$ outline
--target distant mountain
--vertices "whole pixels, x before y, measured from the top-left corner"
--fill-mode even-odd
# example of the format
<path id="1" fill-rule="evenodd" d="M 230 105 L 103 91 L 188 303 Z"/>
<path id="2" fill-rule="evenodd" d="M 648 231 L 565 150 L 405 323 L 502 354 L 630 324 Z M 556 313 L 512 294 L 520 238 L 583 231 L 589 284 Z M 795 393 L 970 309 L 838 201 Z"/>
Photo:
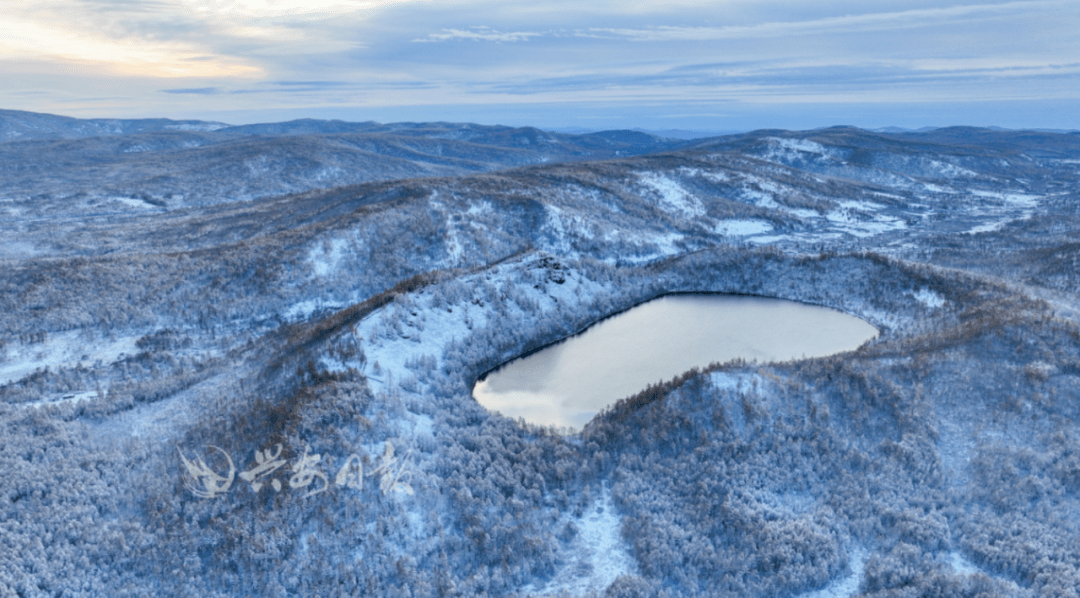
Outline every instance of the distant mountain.
<path id="1" fill-rule="evenodd" d="M 644 133 L 658 137 L 668 139 L 681 139 L 686 140 L 713 137 L 736 134 L 746 132 L 745 130 L 709 130 L 687 129 L 654 129 L 632 128 L 631 131 Z M 602 132 L 601 130 L 578 127 L 564 127 L 566 128 L 548 129 L 553 132 L 568 134 L 585 134 Z"/>
<path id="2" fill-rule="evenodd" d="M 1013 130 L 957 126 L 940 128 L 925 132 L 904 133 L 897 136 L 898 140 L 908 141 L 914 139 L 929 141 L 938 143 L 987 149 L 1019 151 L 1046 158 L 1075 158 L 1077 149 L 1080 145 L 1080 131 Z"/>
<path id="3" fill-rule="evenodd" d="M 937 127 L 923 127 L 916 129 L 894 126 L 871 129 L 872 132 L 885 133 L 898 133 L 921 132 L 928 132 L 933 130 Z"/>
<path id="4" fill-rule="evenodd" d="M 847 178 L 880 177 L 889 172 L 948 179 L 963 175 L 956 168 L 988 173 L 1039 160 L 1075 159 L 1080 153 L 1080 134 L 1045 133 L 1032 131 L 1002 131 L 970 127 L 947 127 L 922 132 L 880 133 L 847 126 L 839 126 L 809 131 L 760 130 L 742 134 L 694 141 L 685 145 L 685 149 L 709 149 L 740 152 L 823 174 Z M 945 168 L 943 158 L 950 166 Z"/>
<path id="5" fill-rule="evenodd" d="M 732 135 L 747 132 L 744 130 L 731 129 L 729 130 L 708 130 L 686 129 L 663 129 L 659 130 L 639 129 L 636 128 L 632 130 L 653 134 L 660 137 L 672 139 L 682 139 L 687 140 Z"/>
<path id="6" fill-rule="evenodd" d="M 46 139 L 66 139 L 133 134 L 158 131 L 213 131 L 230 126 L 219 122 L 192 120 L 148 119 L 79 119 L 55 115 L 13 110 L 0 110 L 0 142 Z"/>
<path id="7" fill-rule="evenodd" d="M 1010 129 L 997 126 L 975 127 L 938 127 L 926 126 L 915 129 L 893 126 L 871 129 L 872 132 L 887 133 L 925 133 L 944 128 L 959 128 L 978 129 L 1001 132 L 1028 132 L 1051 133 L 1070 133 L 1077 132 L 1077 130 L 1045 128 L 1015 129 Z"/>
<path id="8" fill-rule="evenodd" d="M 306 119 L 287 122 L 233 126 L 202 121 L 140 120 L 100 121 L 9 111 L 6 122 L 9 141 L 0 144 L 0 198 L 34 197 L 44 201 L 76 197 L 99 203 L 119 198 L 161 207 L 209 204 L 383 180 L 467 174 L 527 165 L 639 155 L 678 148 L 683 142 L 632 131 L 609 131 L 580 135 L 557 134 L 534 128 L 445 123 L 355 123 Z"/>

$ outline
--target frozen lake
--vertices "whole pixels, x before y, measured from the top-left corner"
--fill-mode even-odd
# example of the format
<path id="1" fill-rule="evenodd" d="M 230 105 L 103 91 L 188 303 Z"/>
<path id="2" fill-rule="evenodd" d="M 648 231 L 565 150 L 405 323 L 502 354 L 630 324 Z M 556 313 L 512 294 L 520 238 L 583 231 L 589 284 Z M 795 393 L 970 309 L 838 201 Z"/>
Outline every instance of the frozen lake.
<path id="1" fill-rule="evenodd" d="M 778 299 L 731 295 L 697 294 L 663 296 L 596 323 L 577 335 L 501 366 L 476 383 L 472 395 L 486 408 L 512 418 L 522 417 L 532 423 L 580 428 L 600 410 L 622 398 L 635 394 L 650 384 L 667 380 L 692 368 L 739 358 L 767 362 L 822 356 L 852 350 L 876 336 L 878 331 L 866 321 L 834 309 Z"/>

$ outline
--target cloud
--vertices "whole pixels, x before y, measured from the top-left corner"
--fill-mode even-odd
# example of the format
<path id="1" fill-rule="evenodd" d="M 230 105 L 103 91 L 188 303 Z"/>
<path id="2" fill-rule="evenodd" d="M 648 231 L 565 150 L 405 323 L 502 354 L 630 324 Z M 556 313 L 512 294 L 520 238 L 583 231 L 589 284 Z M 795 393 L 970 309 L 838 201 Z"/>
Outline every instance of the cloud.
<path id="1" fill-rule="evenodd" d="M 202 88 L 188 88 L 166 89 L 159 90 L 163 93 L 176 94 L 210 95 L 214 95 L 223 93 L 219 88 L 213 87 L 204 87 Z"/>
<path id="2" fill-rule="evenodd" d="M 502 32 L 486 27 L 474 27 L 466 30 L 458 29 L 445 29 L 440 33 L 433 33 L 423 38 L 413 39 L 413 42 L 429 43 L 456 40 L 486 41 L 493 42 L 521 42 L 547 34 L 539 32 Z"/>
<path id="3" fill-rule="evenodd" d="M 323 88 L 351 86 L 356 83 L 340 81 L 272 81 L 265 84 L 283 87 L 288 87 Z"/>
<path id="4" fill-rule="evenodd" d="M 338 31 L 336 19 L 410 1 L 401 0 L 4 0 L 4 17 L 0 22 L 0 59 L 75 61 L 95 64 L 103 72 L 154 77 L 262 77 L 274 70 L 273 57 L 305 55 L 345 51 L 358 45 L 355 39 Z"/>
<path id="5" fill-rule="evenodd" d="M 655 105 L 664 113 L 713 114 L 713 104 L 816 101 L 869 102 L 892 96 L 906 101 L 1010 98 L 1019 93 L 1049 98 L 1080 97 L 1080 37 L 1080 3 L 1070 0 L 744 0 L 618 1 L 424 0 L 5 0 L 0 36 L 0 102 L 32 109 L 116 93 L 113 105 L 146 112 L 157 106 L 223 111 L 253 109 L 333 109 L 351 107 L 562 103 L 578 106 L 615 102 Z M 53 103 L 20 100 L 17 91 L 53 89 Z M 672 109 L 681 100 L 703 108 Z"/>
<path id="6" fill-rule="evenodd" d="M 770 38 L 803 35 L 848 34 L 857 32 L 890 31 L 931 25 L 938 26 L 947 21 L 968 21 L 974 18 L 1045 10 L 1072 5 L 1061 0 L 1037 0 L 994 4 L 965 5 L 942 8 L 919 9 L 837 16 L 798 21 L 772 21 L 750 25 L 713 27 L 661 26 L 645 28 L 592 28 L 576 31 L 575 35 L 602 39 L 642 41 L 704 41 L 729 39 Z"/>
<path id="7" fill-rule="evenodd" d="M 78 65 L 105 73 L 169 78 L 182 77 L 252 77 L 262 73 L 262 68 L 241 57 L 207 52 L 207 47 L 197 39 L 187 39 L 172 34 L 181 27 L 174 23 L 152 34 L 148 33 L 150 27 L 118 17 L 117 13 L 136 19 L 145 19 L 162 9 L 163 3 L 140 3 L 98 2 L 89 6 L 107 5 L 107 13 L 86 13 L 88 7 L 62 1 L 46 2 L 41 5 L 29 3 L 24 0 L 10 0 L 14 6 L 5 6 L 5 17 L 0 23 L 0 56 L 10 59 L 50 61 Z M 129 22 L 126 27 L 116 22 Z"/>

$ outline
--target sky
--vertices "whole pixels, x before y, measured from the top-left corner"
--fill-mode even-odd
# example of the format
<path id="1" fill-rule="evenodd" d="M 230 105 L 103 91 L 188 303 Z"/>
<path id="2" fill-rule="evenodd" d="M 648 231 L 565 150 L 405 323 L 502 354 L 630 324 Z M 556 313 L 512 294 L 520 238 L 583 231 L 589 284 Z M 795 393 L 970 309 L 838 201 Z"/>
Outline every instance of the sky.
<path id="1" fill-rule="evenodd" d="M 1075 0 L 992 1 L 854 0 L 619 0 L 276 0 L 2 0 L 0 10 L 0 107 L 81 117 L 205 119 L 237 124 L 315 118 L 387 122 L 436 120 L 553 128 L 611 129 L 628 128 L 728 131 L 764 128 L 806 129 L 843 124 L 872 128 L 965 125 L 1034 128 L 1080 129 L 1080 3 Z"/>

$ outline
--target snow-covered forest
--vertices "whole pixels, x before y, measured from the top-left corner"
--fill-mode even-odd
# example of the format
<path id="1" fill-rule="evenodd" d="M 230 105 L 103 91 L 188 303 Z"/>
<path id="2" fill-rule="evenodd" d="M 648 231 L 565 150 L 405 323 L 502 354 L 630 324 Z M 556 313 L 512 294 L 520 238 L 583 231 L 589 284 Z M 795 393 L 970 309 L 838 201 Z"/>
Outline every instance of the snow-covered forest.
<path id="1" fill-rule="evenodd" d="M 955 128 L 895 135 L 840 128 L 804 132 L 770 131 L 676 143 L 614 132 L 584 140 L 519 129 L 449 125 L 293 122 L 232 131 L 220 123 L 51 121 L 42 116 L 5 130 L 42 132 L 37 139 L 0 142 L 0 163 L 9 167 L 0 195 L 0 538 L 0 596 L 757 596 L 766 597 L 1077 596 L 1080 578 L 1080 196 L 1080 135 Z M 854 352 L 783 363 L 729 362 L 690 371 L 623 399 L 571 434 L 486 412 L 470 395 L 475 380 L 491 369 L 659 295 L 681 292 L 737 293 L 789 299 L 836 308 L 867 320 L 882 333 Z M 338 145 L 376 134 L 394 145 L 413 135 L 412 155 L 364 154 L 376 177 Z M 476 160 L 459 170 L 436 170 L 438 139 L 456 131 Z M 29 193 L 25 167 L 45 143 L 58 157 L 45 195 Z M 239 182 L 224 174 L 262 156 L 265 170 Z M 153 179 L 170 161 L 192 166 L 177 183 Z M 185 136 L 214 136 L 213 153 L 193 155 Z M 152 139 L 137 163 L 123 157 L 124 146 Z M 303 147 L 312 147 L 300 177 L 288 169 Z M 341 176 L 321 183 L 309 173 L 339 167 Z M 563 144 L 546 158 L 529 145 Z M 199 169 L 219 159 L 225 170 Z"/>

